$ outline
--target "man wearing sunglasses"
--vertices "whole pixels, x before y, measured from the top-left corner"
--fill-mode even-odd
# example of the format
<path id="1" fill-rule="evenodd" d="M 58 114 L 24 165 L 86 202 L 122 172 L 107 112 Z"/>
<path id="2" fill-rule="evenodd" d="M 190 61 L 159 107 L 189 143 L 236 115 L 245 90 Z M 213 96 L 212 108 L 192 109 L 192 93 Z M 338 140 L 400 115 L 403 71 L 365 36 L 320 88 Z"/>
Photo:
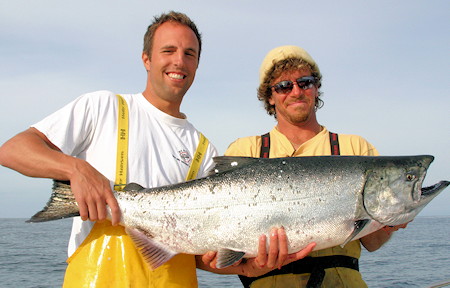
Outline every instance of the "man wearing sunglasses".
<path id="1" fill-rule="evenodd" d="M 231 156 L 242 156 L 271 158 L 328 155 L 354 155 L 377 156 L 378 152 L 372 145 L 360 136 L 330 133 L 324 126 L 320 125 L 317 119 L 316 111 L 323 106 L 320 89 L 322 77 L 318 66 L 313 59 L 304 49 L 294 46 L 283 46 L 274 49 L 267 54 L 260 68 L 260 85 L 258 91 L 258 99 L 264 103 L 267 113 L 274 116 L 278 124 L 268 133 L 264 135 L 241 138 L 232 143 L 224 155 Z M 367 287 L 358 270 L 358 261 L 361 251 L 361 244 L 369 251 L 374 251 L 381 247 L 390 237 L 391 233 L 401 227 L 388 227 L 349 243 L 343 247 L 338 246 L 318 251 L 311 252 L 310 256 L 297 261 L 257 278 L 240 277 L 244 286 L 253 288 L 267 287 Z"/>

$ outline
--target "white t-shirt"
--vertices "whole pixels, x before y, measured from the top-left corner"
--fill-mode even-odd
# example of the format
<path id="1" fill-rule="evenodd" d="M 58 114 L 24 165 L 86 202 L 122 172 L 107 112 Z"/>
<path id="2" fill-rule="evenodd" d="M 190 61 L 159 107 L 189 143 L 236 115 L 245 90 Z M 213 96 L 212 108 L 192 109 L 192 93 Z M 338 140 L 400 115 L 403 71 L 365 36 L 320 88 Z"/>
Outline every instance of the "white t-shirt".
<path id="1" fill-rule="evenodd" d="M 199 133 L 187 119 L 181 119 L 173 117 L 159 110 L 148 102 L 141 93 L 137 94 L 121 94 L 128 104 L 129 116 L 128 168 L 127 183 L 135 182 L 145 187 L 153 187 L 176 183 L 184 181 L 199 141 Z M 32 126 L 47 136 L 50 141 L 60 149 L 63 153 L 84 159 L 111 181 L 111 188 L 114 183 L 116 172 L 118 101 L 116 95 L 109 91 L 98 91 L 83 95 L 59 110 Z M 68 251 L 69 257 L 74 252 L 90 232 L 94 222 L 80 220 L 77 216 L 73 224 Z M 206 176 L 208 172 L 214 165 L 212 158 L 218 155 L 216 148 L 210 143 L 199 171 L 197 177 Z"/>

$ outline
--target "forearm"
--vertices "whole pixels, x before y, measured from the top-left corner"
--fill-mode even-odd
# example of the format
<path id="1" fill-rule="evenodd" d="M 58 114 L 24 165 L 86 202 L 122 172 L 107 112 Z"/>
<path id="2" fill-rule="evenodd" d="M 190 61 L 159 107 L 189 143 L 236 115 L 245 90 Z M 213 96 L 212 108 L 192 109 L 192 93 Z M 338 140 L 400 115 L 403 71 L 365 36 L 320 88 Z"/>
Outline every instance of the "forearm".
<path id="1" fill-rule="evenodd" d="M 362 245 L 370 252 L 376 251 L 390 239 L 391 235 L 384 230 L 380 229 L 360 239 Z"/>
<path id="2" fill-rule="evenodd" d="M 16 171 L 30 177 L 48 178 L 65 180 L 69 179 L 77 160 L 76 158 L 61 153 L 58 148 L 51 143 L 44 135 L 34 128 L 31 128 L 15 136 L 5 143 L 0 148 L 0 164 Z"/>
<path id="3" fill-rule="evenodd" d="M 402 224 L 394 226 L 385 226 L 379 230 L 372 233 L 364 237 L 360 240 L 364 247 L 370 252 L 376 251 L 378 249 L 384 244 L 391 238 L 393 232 L 400 230 L 398 229 L 403 229 L 407 227 L 408 223 L 404 223 L 406 224 Z"/>
<path id="4" fill-rule="evenodd" d="M 0 164 L 17 171 L 27 176 L 63 180 L 70 180 L 71 184 L 71 188 L 80 209 L 80 215 L 83 220 L 89 219 L 93 221 L 106 219 L 107 215 L 106 204 L 110 207 L 112 221 L 113 225 L 119 224 L 121 217 L 120 209 L 111 189 L 109 180 L 86 161 L 63 153 L 40 132 L 34 128 L 30 128 L 12 138 L 0 147 Z"/>

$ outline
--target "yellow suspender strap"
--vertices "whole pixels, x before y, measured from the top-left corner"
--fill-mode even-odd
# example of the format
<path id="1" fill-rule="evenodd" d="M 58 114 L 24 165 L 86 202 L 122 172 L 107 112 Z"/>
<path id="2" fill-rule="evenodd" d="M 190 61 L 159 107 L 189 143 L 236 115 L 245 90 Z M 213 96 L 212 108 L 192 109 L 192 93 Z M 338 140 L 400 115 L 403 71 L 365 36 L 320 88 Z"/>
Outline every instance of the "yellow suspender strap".
<path id="1" fill-rule="evenodd" d="M 207 138 L 201 133 L 200 134 L 200 140 L 194 155 L 193 159 L 186 177 L 186 181 L 195 179 L 196 178 L 202 162 L 205 154 L 206 154 L 206 150 L 208 146 L 209 142 Z"/>
<path id="2" fill-rule="evenodd" d="M 127 179 L 127 172 L 128 140 L 128 108 L 127 104 L 125 100 L 121 95 L 117 94 L 119 106 L 118 113 L 118 135 L 117 146 L 116 169 L 116 177 L 115 181 L 114 190 L 121 191 L 125 187 Z"/>
<path id="3" fill-rule="evenodd" d="M 126 184 L 127 178 L 127 164 L 128 142 L 128 109 L 126 101 L 121 95 L 117 95 L 119 103 L 118 122 L 118 131 L 116 173 L 116 177 L 114 189 L 118 191 L 122 190 Z M 186 177 L 186 181 L 191 180 L 196 178 L 208 146 L 209 142 L 207 138 L 200 132 L 200 140 L 194 155 L 194 157 Z"/>

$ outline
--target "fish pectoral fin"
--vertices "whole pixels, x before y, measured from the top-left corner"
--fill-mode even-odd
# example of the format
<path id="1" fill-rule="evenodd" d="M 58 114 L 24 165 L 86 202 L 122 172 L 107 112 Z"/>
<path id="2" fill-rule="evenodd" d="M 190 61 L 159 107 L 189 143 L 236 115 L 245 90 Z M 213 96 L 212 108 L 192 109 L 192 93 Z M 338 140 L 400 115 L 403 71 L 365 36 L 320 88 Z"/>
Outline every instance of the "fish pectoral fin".
<path id="1" fill-rule="evenodd" d="M 342 247 L 356 238 L 357 236 L 371 220 L 365 219 L 361 220 L 358 220 L 354 222 L 354 230 L 341 246 Z"/>
<path id="2" fill-rule="evenodd" d="M 222 248 L 218 250 L 217 257 L 217 262 L 216 267 L 219 268 L 224 268 L 230 266 L 239 261 L 244 257 L 245 253 L 245 252 L 240 251 L 236 251 L 224 248 Z"/>
<path id="3" fill-rule="evenodd" d="M 125 230 L 132 240 L 137 248 L 140 252 L 144 259 L 149 265 L 152 270 L 154 270 L 169 260 L 178 253 L 172 250 L 168 247 L 161 243 L 153 240 L 146 232 L 138 228 L 133 228 L 127 227 Z"/>

